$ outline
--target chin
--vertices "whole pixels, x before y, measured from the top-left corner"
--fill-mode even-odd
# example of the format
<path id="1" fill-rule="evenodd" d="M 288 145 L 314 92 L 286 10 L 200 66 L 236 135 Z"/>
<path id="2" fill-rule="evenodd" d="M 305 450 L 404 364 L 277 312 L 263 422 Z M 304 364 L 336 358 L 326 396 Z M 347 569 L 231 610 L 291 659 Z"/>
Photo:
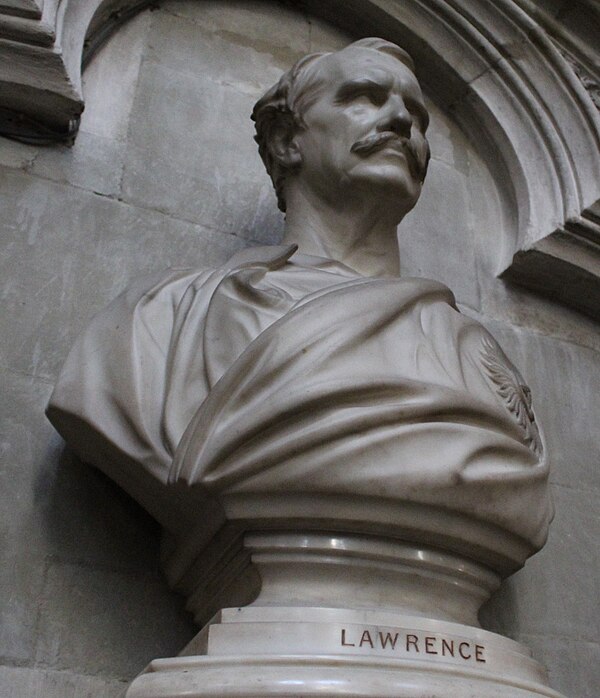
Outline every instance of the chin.
<path id="1" fill-rule="evenodd" d="M 386 174 L 382 173 L 379 176 L 370 178 L 366 183 L 365 189 L 369 192 L 370 196 L 380 199 L 386 199 L 391 207 L 396 207 L 403 212 L 402 215 L 408 213 L 416 204 L 420 196 L 422 189 L 422 184 L 416 181 L 411 177 Z"/>

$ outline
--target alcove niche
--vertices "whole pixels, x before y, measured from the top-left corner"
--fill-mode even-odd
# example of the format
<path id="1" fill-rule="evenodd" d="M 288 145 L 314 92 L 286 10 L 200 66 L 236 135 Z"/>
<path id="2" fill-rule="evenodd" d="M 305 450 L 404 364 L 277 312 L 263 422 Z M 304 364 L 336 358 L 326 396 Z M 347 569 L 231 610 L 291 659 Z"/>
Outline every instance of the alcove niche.
<path id="1" fill-rule="evenodd" d="M 423 199 L 401 228 L 402 273 L 440 279 L 453 289 L 462 309 L 498 330 L 511 314 L 498 317 L 500 305 L 520 306 L 520 328 L 501 330 L 500 340 L 531 382 L 543 425 L 553 440 L 555 480 L 593 486 L 593 416 L 584 418 L 596 395 L 590 369 L 567 373 L 561 388 L 582 410 L 566 439 L 558 427 L 566 410 L 552 401 L 559 389 L 545 379 L 564 370 L 566 350 L 539 339 L 538 314 L 547 325 L 560 308 L 512 290 L 509 278 L 593 316 L 599 311 L 597 202 L 600 196 L 599 121 L 595 104 L 567 60 L 522 4 L 505 0 L 401 0 L 306 2 L 167 0 L 161 3 L 87 0 L 12 0 L 0 6 L 0 122 L 3 132 L 28 143 L 54 143 L 33 156 L 25 172 L 7 176 L 7 201 L 21 196 L 28 203 L 27 238 L 45 239 L 41 251 L 25 246 L 23 257 L 34 270 L 36 297 L 45 298 L 38 315 L 28 310 L 29 336 L 15 328 L 15 351 L 6 362 L 24 375 L 35 374 L 51 384 L 78 330 L 137 276 L 172 265 L 218 265 L 242 246 L 277 243 L 283 222 L 256 150 L 249 113 L 256 98 L 298 57 L 310 51 L 334 50 L 361 36 L 378 35 L 400 43 L 413 55 L 432 115 L 431 137 L 433 158 Z M 106 637 L 114 638 L 115 650 L 99 647 L 96 660 L 90 658 L 100 634 L 89 628 L 75 630 L 82 596 L 46 592 L 44 613 L 49 617 L 35 660 L 60 669 L 131 677 L 151 657 L 179 651 L 178 641 L 191 631 L 177 615 L 161 608 L 164 591 L 134 603 L 144 585 L 131 583 L 122 600 L 107 593 L 126 623 L 106 622 Z M 94 592 L 103 585 L 102 566 L 130 568 L 128 536 L 120 534 L 121 523 L 142 533 L 130 536 L 136 549 L 152 524 L 121 502 L 110 484 L 79 473 L 80 463 L 60 469 L 53 500 L 44 513 L 44 532 L 65 557 L 93 559 L 96 565 L 85 578 Z M 551 585 L 546 598 L 541 592 L 547 569 L 560 582 L 572 567 L 561 576 L 556 546 L 534 558 L 518 583 L 537 597 L 554 627 L 545 635 L 512 596 L 510 584 L 490 623 L 506 634 L 536 633 L 551 655 L 579 662 L 580 673 L 564 665 L 555 670 L 563 682 L 586 681 L 595 664 L 571 648 L 572 637 L 588 642 L 587 624 L 594 623 L 593 596 L 583 575 L 572 594 L 578 615 L 557 609 L 560 595 Z M 582 530 L 570 500 L 562 493 L 558 503 L 572 520 L 554 522 L 560 541 Z M 566 366 L 593 366 L 587 354 L 573 354 Z M 45 385 L 34 408 L 39 423 L 48 391 Z M 146 600 L 157 613 L 154 620 L 143 620 Z M 65 524 L 53 525 L 60 518 L 78 524 L 76 537 Z M 113 534 L 97 542 L 106 518 Z M 559 317 L 581 330 L 574 312 Z M 118 561 L 110 548 L 122 539 Z M 62 283 L 62 294 L 56 291 L 50 273 Z M 65 645 L 54 651 L 62 627 Z M 559 626 L 567 639 L 553 642 Z M 51 584 L 63 573 L 49 570 Z M 76 488 L 87 493 L 76 503 Z M 545 334 L 561 334 L 553 325 Z"/>
<path id="2" fill-rule="evenodd" d="M 425 91 L 466 133 L 491 171 L 503 203 L 502 223 L 488 234 L 498 243 L 486 272 L 519 283 L 597 318 L 600 301 L 599 279 L 600 117 L 587 89 L 594 81 L 539 25 L 545 3 L 531 0 L 502 0 L 492 3 L 481 0 L 369 0 L 318 2 L 306 1 L 286 3 L 328 21 L 355 37 L 377 35 L 403 45 L 414 56 Z M 6 59 L 0 72 L 3 132 L 25 139 L 74 139 L 83 105 L 81 68 L 118 24 L 153 3 L 135 0 L 13 0 L 0 11 L 0 54 Z M 585 2 L 590 22 L 600 23 L 597 10 Z M 592 72 L 598 69 L 597 61 L 591 63 Z"/>

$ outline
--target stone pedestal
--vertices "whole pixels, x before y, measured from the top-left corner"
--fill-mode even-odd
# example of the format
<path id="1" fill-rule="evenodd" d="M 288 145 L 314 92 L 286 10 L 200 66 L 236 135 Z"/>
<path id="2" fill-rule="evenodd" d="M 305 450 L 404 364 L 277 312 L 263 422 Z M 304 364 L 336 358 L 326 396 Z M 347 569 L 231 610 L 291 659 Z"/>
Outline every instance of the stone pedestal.
<path id="1" fill-rule="evenodd" d="M 457 553 L 382 536 L 316 531 L 294 532 L 263 531 L 244 534 L 242 547 L 260 578 L 260 593 L 248 607 L 221 609 L 177 658 L 154 660 L 129 688 L 127 698 L 303 696 L 357 696 L 407 698 L 531 698 L 537 696 L 560 697 L 548 687 L 546 672 L 523 645 L 477 627 L 477 610 L 499 584 L 500 576 L 489 567 Z"/>
<path id="2" fill-rule="evenodd" d="M 219 618 L 204 629 L 197 641 L 206 643 L 206 654 L 154 660 L 131 687 L 126 698 L 226 697 L 237 696 L 257 698 L 264 696 L 357 696 L 406 698 L 530 698 L 543 696 L 559 698 L 559 694 L 548 687 L 545 671 L 522 645 L 495 634 L 458 624 L 379 612 L 316 608 L 273 607 L 257 609 L 224 609 Z"/>

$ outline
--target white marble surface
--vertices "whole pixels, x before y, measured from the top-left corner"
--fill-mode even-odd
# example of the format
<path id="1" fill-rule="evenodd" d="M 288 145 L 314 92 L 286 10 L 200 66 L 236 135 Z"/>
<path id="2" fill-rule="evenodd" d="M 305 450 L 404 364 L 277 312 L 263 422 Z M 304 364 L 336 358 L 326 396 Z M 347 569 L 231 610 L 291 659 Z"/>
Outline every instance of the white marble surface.
<path id="1" fill-rule="evenodd" d="M 76 335 L 134 276 L 161 271 L 166 265 L 219 265 L 244 245 L 277 243 L 282 227 L 267 177 L 260 206 L 249 221 L 223 204 L 229 182 L 248 200 L 246 176 L 259 180 L 261 165 L 257 153 L 240 178 L 231 164 L 234 153 L 251 151 L 250 107 L 268 83 L 262 80 L 270 62 L 283 69 L 290 60 L 310 50 L 332 50 L 352 40 L 336 28 L 273 3 L 174 0 L 141 14 L 114 34 L 85 72 L 87 109 L 75 149 L 34 147 L 0 139 L 1 256 L 0 371 L 3 399 L 0 411 L 1 509 L 0 582 L 0 694 L 18 697 L 114 698 L 152 657 L 175 655 L 197 630 L 183 610 L 183 599 L 161 583 L 158 569 L 158 526 L 114 485 L 69 454 L 42 414 L 56 376 Z M 570 698 L 596 698 L 600 679 L 599 610 L 595 585 L 600 571 L 600 480 L 597 418 L 600 408 L 600 332 L 592 320 L 495 278 L 507 234 L 502 221 L 516 210 L 500 197 L 493 176 L 497 162 L 481 159 L 482 141 L 431 100 L 436 92 L 426 85 L 425 98 L 433 117 L 429 134 L 433 156 L 421 204 L 401 225 L 403 275 L 440 279 L 454 291 L 462 309 L 470 310 L 495 336 L 531 386 L 552 457 L 551 472 L 557 513 L 547 546 L 507 583 L 482 620 L 485 626 L 524 642 L 548 668 L 552 685 Z M 194 94 L 209 76 L 217 90 L 226 88 L 219 73 L 199 75 L 183 62 L 166 64 L 168 45 L 184 53 L 191 51 L 217 68 L 227 66 L 229 88 L 245 96 L 243 113 L 227 127 L 232 146 L 224 152 L 213 148 L 208 120 L 194 120 L 195 98 L 170 110 L 172 79 L 185 84 L 180 93 Z M 205 227 L 196 216 L 202 207 L 188 201 L 185 221 L 176 209 L 166 209 L 149 184 L 157 167 L 154 156 L 164 139 L 184 143 L 166 179 L 174 197 L 195 195 L 188 177 L 222 183 L 211 192 L 210 219 Z M 237 45 L 250 43 L 256 72 L 246 83 L 229 81 L 246 55 Z M 146 112 L 151 98 L 165 106 L 153 120 Z M 131 186 L 126 196 L 120 183 L 124 159 Z M 575 28 L 577 7 L 556 1 L 570 17 Z M 388 528 L 394 512 L 379 512 L 380 525 Z M 141 45 L 140 71 L 133 76 L 133 56 Z M 134 159 L 129 141 L 149 146 Z M 310 511 L 312 500 L 306 496 L 293 511 Z M 135 633 L 122 623 L 129 608 Z M 223 43 L 205 40 L 217 32 Z M 243 240 L 234 226 L 244 222 Z M 157 612 L 145 613 L 145 599 Z M 122 55 L 132 59 L 124 71 Z"/>
<path id="2" fill-rule="evenodd" d="M 396 228 L 420 198 L 430 156 L 426 133 L 430 119 L 410 56 L 396 44 L 370 37 L 338 51 L 309 54 L 297 62 L 258 100 L 252 113 L 260 155 L 273 182 L 280 208 L 286 212 L 283 245 L 242 251 L 220 267 L 176 269 L 133 282 L 78 338 L 61 372 L 48 407 L 48 417 L 79 456 L 107 473 L 147 508 L 176 539 L 189 529 L 196 508 L 183 501 L 194 494 L 221 502 L 226 495 L 306 495 L 380 499 L 444 508 L 522 538 L 533 551 L 543 546 L 553 511 L 547 493 L 548 459 L 526 382 L 485 328 L 458 311 L 452 291 L 436 281 L 400 277 Z"/>
<path id="3" fill-rule="evenodd" d="M 544 544 L 553 510 L 548 495 L 548 457 L 527 384 L 486 328 L 458 311 L 452 292 L 439 282 L 399 277 L 396 227 L 420 199 L 430 154 L 426 133 L 430 120 L 410 56 L 400 46 L 372 37 L 355 42 L 340 51 L 305 55 L 258 100 L 252 113 L 259 150 L 285 218 L 283 245 L 242 251 L 218 268 L 176 269 L 134 282 L 79 336 L 61 372 L 48 407 L 48 417 L 79 456 L 104 471 L 152 513 L 170 535 L 172 551 L 163 561 L 172 585 L 188 594 L 188 606 L 199 620 L 228 602 L 243 605 L 258 591 L 252 605 L 363 609 L 477 625 L 477 612 L 500 581 Z M 272 654 L 276 661 L 311 647 L 317 666 L 341 634 L 343 652 L 363 654 L 366 640 L 374 652 L 374 629 L 313 624 L 260 623 L 264 645 L 252 643 L 255 627 L 208 629 L 208 655 Z M 468 674 L 486 663 L 484 646 L 448 629 L 446 657 L 442 635 L 416 636 L 404 622 L 395 632 L 404 637 L 406 662 L 412 645 L 418 662 L 445 658 L 434 672 Z M 511 661 L 498 652 L 490 658 L 489 676 L 511 672 Z M 531 667 L 521 671 L 512 667 L 514 686 L 534 679 Z M 303 496 L 312 499 L 313 512 L 292 513 Z M 387 507 L 391 529 L 382 534 L 378 518 Z M 305 638 L 302 646 L 284 641 L 287 631 Z M 264 520 L 277 532 L 260 531 Z M 251 514 L 253 496 L 262 504 Z M 387 689 L 397 684 L 398 666 Z M 450 518 L 456 528 L 443 530 Z"/>
<path id="4" fill-rule="evenodd" d="M 179 658 L 154 661 L 134 682 L 127 693 L 127 698 L 178 698 L 182 696 L 325 696 L 357 696 L 417 698 L 464 698 L 468 696 L 491 698 L 560 698 L 559 694 L 548 687 L 546 672 L 525 647 L 495 634 L 458 624 L 377 611 L 299 607 L 250 607 L 243 609 L 225 609 L 202 633 L 197 645 L 192 643 Z M 190 654 L 201 645 L 203 655 Z"/>
<path id="5" fill-rule="evenodd" d="M 515 641 L 475 627 L 478 607 L 496 586 L 499 576 L 465 558 L 381 537 L 316 532 L 290 533 L 264 531 L 245 535 L 244 546 L 263 583 L 257 597 L 248 607 L 222 608 L 181 653 L 179 658 L 154 660 L 132 684 L 126 698 L 177 698 L 181 696 L 353 696 L 433 698 L 476 696 L 480 698 L 561 697 L 549 687 L 546 669 L 532 658 L 530 650 Z"/>

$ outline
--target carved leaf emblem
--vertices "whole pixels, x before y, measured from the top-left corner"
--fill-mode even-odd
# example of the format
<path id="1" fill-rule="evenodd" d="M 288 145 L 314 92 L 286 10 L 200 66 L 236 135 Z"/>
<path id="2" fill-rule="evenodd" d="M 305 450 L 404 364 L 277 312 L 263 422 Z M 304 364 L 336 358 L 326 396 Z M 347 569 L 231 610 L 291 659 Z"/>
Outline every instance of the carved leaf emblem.
<path id="1" fill-rule="evenodd" d="M 518 371 L 508 360 L 497 343 L 489 337 L 483 337 L 482 344 L 481 358 L 486 374 L 494 385 L 497 393 L 524 433 L 524 441 L 536 456 L 541 457 L 543 448 L 538 428 L 535 422 L 535 417 L 532 406 L 532 398 L 531 391 Z"/>

